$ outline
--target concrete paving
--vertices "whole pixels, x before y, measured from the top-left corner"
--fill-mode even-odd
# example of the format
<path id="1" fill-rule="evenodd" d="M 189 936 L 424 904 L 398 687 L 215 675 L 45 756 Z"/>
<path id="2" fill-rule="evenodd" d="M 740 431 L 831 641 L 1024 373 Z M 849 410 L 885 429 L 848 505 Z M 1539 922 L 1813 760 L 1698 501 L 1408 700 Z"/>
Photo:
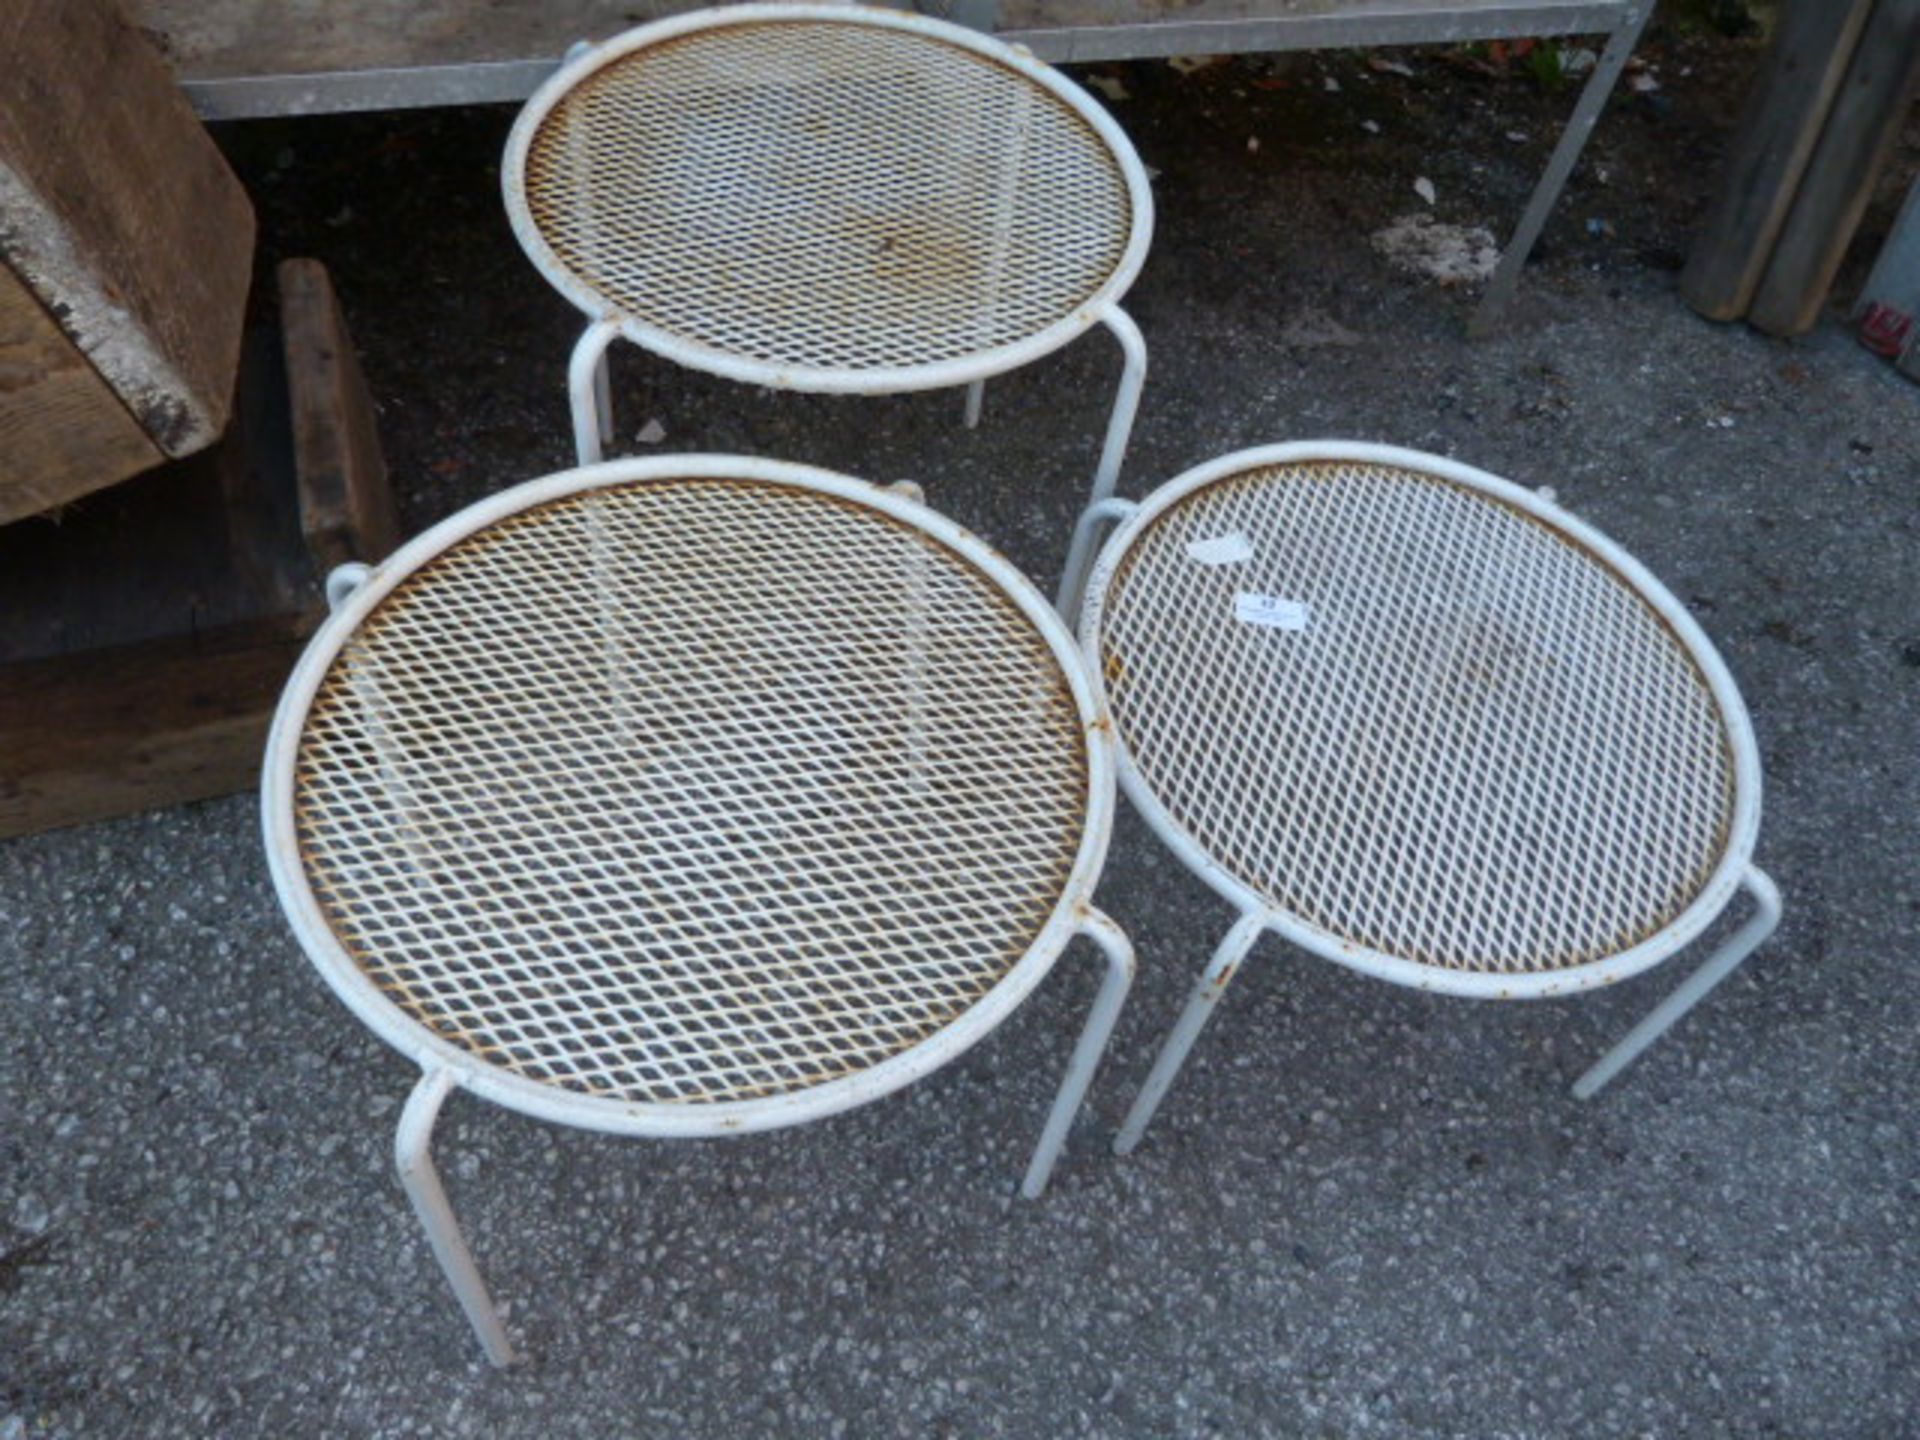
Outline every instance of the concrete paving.
<path id="1" fill-rule="evenodd" d="M 1159 174 L 1160 235 L 1132 305 L 1153 356 L 1126 492 L 1236 446 L 1321 435 L 1381 440 L 1452 454 L 1558 496 L 1662 575 L 1722 649 L 1753 710 L 1769 786 L 1758 858 L 1783 886 L 1787 920 L 1770 946 L 1595 1103 L 1570 1099 L 1570 1080 L 1684 973 L 1679 962 L 1598 997 L 1514 1006 L 1425 997 L 1263 943 L 1137 1154 L 1119 1161 L 1105 1145 L 1227 911 L 1125 816 L 1102 898 L 1140 946 L 1142 975 L 1049 1195 L 1031 1204 L 1013 1194 L 1097 969 L 1079 955 L 996 1035 L 929 1081 L 828 1123 L 725 1143 L 628 1142 L 553 1128 L 456 1096 L 437 1148 L 473 1245 L 529 1363 L 487 1369 L 391 1177 L 391 1134 L 411 1073 L 336 1002 L 295 947 L 272 898 L 248 796 L 0 844 L 0 1440 L 50 1436 L 1864 1436 L 1920 1435 L 1920 1173 L 1914 763 L 1920 752 L 1920 392 L 1832 328 L 1792 346 L 1700 321 L 1675 300 L 1672 274 L 1724 111 L 1624 104 L 1611 115 L 1504 332 L 1478 344 L 1461 336 L 1470 296 L 1390 269 L 1366 239 L 1436 187 L 1441 218 L 1497 226 L 1515 213 L 1566 99 L 1513 94 L 1423 61 L 1410 81 L 1340 58 L 1195 78 L 1137 66 L 1116 109 Z M 234 128 L 224 136 L 261 203 L 267 254 L 315 253 L 332 266 L 372 378 L 409 527 L 569 460 L 561 377 L 575 321 L 511 246 L 490 169 L 510 115 L 488 111 Z M 867 400 L 771 395 L 621 352 L 616 374 L 624 433 L 658 420 L 670 448 L 788 455 L 885 481 L 906 477 L 1050 587 L 1094 453 L 1118 356 L 1095 335 L 989 388 L 984 426 L 961 430 L 959 393 Z"/>

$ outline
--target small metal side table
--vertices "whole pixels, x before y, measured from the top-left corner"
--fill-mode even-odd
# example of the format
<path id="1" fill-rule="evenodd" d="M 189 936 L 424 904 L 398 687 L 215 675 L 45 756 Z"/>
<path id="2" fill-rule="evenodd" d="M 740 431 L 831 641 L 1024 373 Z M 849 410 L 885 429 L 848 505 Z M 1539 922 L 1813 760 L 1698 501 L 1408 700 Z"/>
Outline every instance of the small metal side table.
<path id="1" fill-rule="evenodd" d="M 534 94 L 513 127 L 501 172 L 513 232 L 540 272 L 590 318 L 568 371 L 579 460 L 597 461 L 612 435 L 605 352 L 616 335 L 683 365 L 754 384 L 805 391 L 880 394 L 968 384 L 967 424 L 977 423 L 984 380 L 1049 354 L 1098 322 L 1115 332 L 1125 361 L 1092 491 L 1095 501 L 1113 492 L 1146 373 L 1144 340 L 1118 304 L 1144 262 L 1153 223 L 1146 172 L 1122 130 L 1084 91 L 1022 50 L 941 20 L 846 6 L 752 4 L 680 15 L 587 47 Z"/>
<path id="2" fill-rule="evenodd" d="M 1778 892 L 1751 860 L 1759 820 L 1760 772 L 1751 726 L 1731 676 L 1698 625 L 1639 563 L 1546 498 L 1451 460 L 1380 446 L 1321 441 L 1248 450 L 1190 470 L 1136 506 L 1114 499 L 1082 517 L 1081 542 L 1104 520 L 1121 520 L 1094 566 L 1081 620 L 1081 643 L 1117 730 L 1123 788 L 1166 843 L 1242 914 L 1196 983 L 1115 1143 L 1123 1154 L 1136 1144 L 1204 1023 L 1263 931 L 1370 975 L 1437 992 L 1502 999 L 1564 995 L 1621 980 L 1666 959 L 1698 936 L 1744 887 L 1757 913 L 1574 1087 L 1589 1098 L 1748 955 L 1778 923 Z"/>
<path id="3" fill-rule="evenodd" d="M 343 567 L 328 583 L 335 610 L 296 666 L 274 721 L 263 774 L 263 821 L 274 885 L 301 946 L 346 1006 L 424 1072 L 397 1127 L 397 1165 L 435 1251 L 491 1360 L 513 1356 L 431 1162 L 430 1130 L 452 1088 L 558 1123 L 638 1136 L 718 1136 L 792 1125 L 879 1098 L 949 1061 L 988 1034 L 1041 982 L 1074 935 L 1092 938 L 1108 967 L 1024 1180 L 1028 1197 L 1044 1188 L 1131 981 L 1130 945 L 1088 902 L 1108 844 L 1113 805 L 1112 741 L 1070 636 L 1042 597 L 987 546 L 913 499 L 838 475 L 762 460 L 706 456 L 615 462 L 522 484 L 443 521 L 374 569 Z"/>

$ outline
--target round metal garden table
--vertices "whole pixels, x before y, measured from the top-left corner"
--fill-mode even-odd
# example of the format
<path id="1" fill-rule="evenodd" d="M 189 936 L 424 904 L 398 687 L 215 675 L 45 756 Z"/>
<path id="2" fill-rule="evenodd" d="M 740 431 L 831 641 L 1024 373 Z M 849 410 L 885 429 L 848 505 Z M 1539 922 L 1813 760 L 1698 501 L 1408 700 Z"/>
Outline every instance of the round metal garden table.
<path id="1" fill-rule="evenodd" d="M 1093 489 L 1095 500 L 1112 493 L 1144 381 L 1145 343 L 1118 304 L 1144 261 L 1153 223 L 1146 172 L 1122 130 L 1083 90 L 1021 50 L 961 27 L 913 15 L 843 6 L 755 4 L 691 12 L 585 47 L 531 98 L 510 134 L 501 174 L 512 229 L 539 271 L 591 319 L 569 367 L 576 442 L 582 464 L 598 459 L 611 435 L 605 352 L 616 335 L 693 368 L 765 386 L 824 392 L 879 394 L 970 384 L 967 423 L 977 422 L 983 379 L 1040 358 L 1097 323 L 1114 330 L 1126 359 Z"/>
<path id="2" fill-rule="evenodd" d="M 1173 850 L 1243 913 L 1198 981 L 1116 1143 L 1134 1146 L 1205 1021 L 1264 930 L 1365 973 L 1428 990 L 1498 999 L 1560 995 L 1617 981 L 1662 961 L 1700 934 L 1743 886 L 1757 901 L 1757 915 L 1575 1087 L 1589 1097 L 1747 955 L 1778 922 L 1777 892 L 1750 860 L 1759 821 L 1760 771 L 1751 726 L 1732 678 L 1701 629 L 1656 579 L 1609 540 L 1539 495 L 1447 459 L 1380 446 L 1319 441 L 1238 452 L 1178 477 L 1137 506 L 1113 500 L 1082 517 L 1081 546 L 1102 519 L 1121 520 L 1094 567 L 1081 619 L 1081 643 L 1117 729 L 1123 788 Z"/>
<path id="3" fill-rule="evenodd" d="M 1095 939 L 1109 968 L 1025 1177 L 1027 1195 L 1043 1188 L 1129 984 L 1128 942 L 1088 901 L 1109 839 L 1113 782 L 1110 740 L 1070 637 L 1042 598 L 988 547 L 911 498 L 826 472 L 732 456 L 608 463 L 523 484 L 445 520 L 374 569 L 347 567 L 329 583 L 336 609 L 295 668 L 271 730 L 263 782 L 263 825 L 276 889 L 304 951 L 353 1012 L 424 1071 L 399 1125 L 397 1163 L 435 1249 L 491 1359 L 512 1355 L 429 1158 L 431 1125 L 452 1087 L 552 1121 L 630 1135 L 710 1137 L 795 1124 L 877 1098 L 942 1065 L 988 1033 L 1041 981 L 1074 934 Z"/>

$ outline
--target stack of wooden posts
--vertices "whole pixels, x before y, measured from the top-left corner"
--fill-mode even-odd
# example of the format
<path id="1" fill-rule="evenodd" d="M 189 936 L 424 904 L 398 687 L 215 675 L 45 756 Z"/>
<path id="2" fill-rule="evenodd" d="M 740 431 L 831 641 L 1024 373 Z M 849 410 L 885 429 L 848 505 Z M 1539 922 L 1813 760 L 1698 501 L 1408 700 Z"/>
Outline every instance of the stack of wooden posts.
<path id="1" fill-rule="evenodd" d="M 0 837 L 252 786 L 271 708 L 303 638 L 321 618 L 324 570 L 349 558 L 378 559 L 393 543 L 393 517 L 369 401 L 324 268 L 309 260 L 279 267 L 277 319 L 248 329 L 255 222 L 246 196 L 149 43 L 108 0 L 18 0 L 0 15 L 0 321 Z"/>
<path id="2" fill-rule="evenodd" d="M 1920 77 L 1920 0 L 1783 0 L 1769 56 L 1737 130 L 1720 190 L 1682 276 L 1681 292 L 1691 306 L 1713 320 L 1745 319 L 1768 333 L 1784 336 L 1803 333 L 1815 324 L 1876 182 L 1906 118 Z"/>

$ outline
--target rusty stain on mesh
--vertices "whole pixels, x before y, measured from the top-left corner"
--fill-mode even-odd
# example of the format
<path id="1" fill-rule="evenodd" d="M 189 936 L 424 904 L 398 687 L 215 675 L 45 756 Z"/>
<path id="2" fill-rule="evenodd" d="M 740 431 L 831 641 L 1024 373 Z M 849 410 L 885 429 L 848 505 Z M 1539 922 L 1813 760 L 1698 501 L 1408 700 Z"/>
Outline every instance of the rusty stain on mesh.
<path id="1" fill-rule="evenodd" d="M 1081 842 L 1089 780 L 1080 714 L 1053 653 L 995 583 L 951 550 L 876 511 L 755 481 L 634 482 L 549 502 L 466 538 L 407 578 L 361 623 L 321 681 L 298 745 L 293 810 L 305 874 L 334 934 L 361 970 L 417 1023 L 497 1067 L 578 1092 L 642 1102 L 726 1102 L 799 1089 L 862 1070 L 936 1033 L 975 1003 L 1023 957 L 1059 901 Z"/>
<path id="2" fill-rule="evenodd" d="M 1659 931 L 1695 899 L 1726 849 L 1734 799 L 1730 736 L 1704 675 L 1658 613 L 1615 570 L 1536 516 L 1439 477 L 1379 464 L 1311 461 L 1251 470 L 1202 487 L 1158 517 L 1131 547 L 1108 588 L 1099 640 L 1106 691 L 1118 731 L 1142 780 L 1178 824 L 1240 881 L 1282 909 L 1353 943 L 1396 957 L 1452 970 L 1517 973 L 1557 970 L 1614 955 Z M 1311 619 L 1299 632 L 1255 626 L 1234 618 L 1239 591 L 1306 602 Z M 1238 531 L 1251 542 L 1254 559 L 1225 567 L 1196 564 L 1186 545 Z"/>
<path id="3" fill-rule="evenodd" d="M 681 35 L 614 59 L 561 98 L 542 122 L 527 151 L 525 194 L 534 225 L 563 267 L 626 316 L 680 338 L 767 364 L 852 371 L 933 364 L 970 356 L 1040 333 L 1093 297 L 1119 265 L 1129 240 L 1132 208 L 1122 169 L 1104 141 L 1071 106 L 1016 70 L 934 36 L 849 21 L 814 20 L 725 25 Z"/>

